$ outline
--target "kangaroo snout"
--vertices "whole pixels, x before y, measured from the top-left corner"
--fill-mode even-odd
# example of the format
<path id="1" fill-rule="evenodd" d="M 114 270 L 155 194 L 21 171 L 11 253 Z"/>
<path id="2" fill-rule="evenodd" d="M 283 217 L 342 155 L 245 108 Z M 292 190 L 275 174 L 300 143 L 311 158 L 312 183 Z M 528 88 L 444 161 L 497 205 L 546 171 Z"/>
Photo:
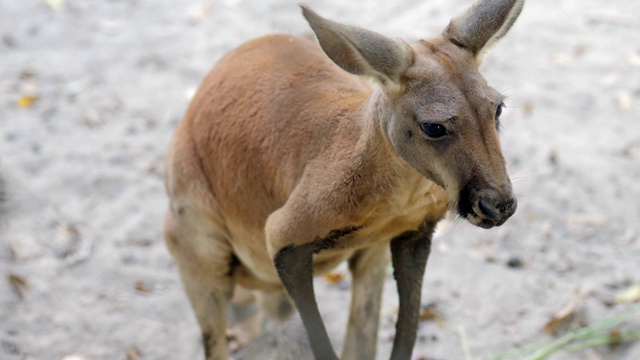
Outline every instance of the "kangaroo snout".
<path id="1" fill-rule="evenodd" d="M 501 191 L 492 188 L 477 190 L 472 190 L 466 189 L 461 192 L 458 208 L 459 214 L 473 224 L 483 228 L 489 228 L 502 225 L 510 217 L 514 214 L 517 208 L 517 201 L 510 186 Z"/>
<path id="2" fill-rule="evenodd" d="M 476 213 L 481 219 L 479 226 L 488 228 L 502 225 L 508 218 L 514 214 L 517 207 L 517 201 L 510 188 L 506 195 L 501 195 L 498 191 L 490 189 L 480 192 L 476 207 L 477 209 Z"/>

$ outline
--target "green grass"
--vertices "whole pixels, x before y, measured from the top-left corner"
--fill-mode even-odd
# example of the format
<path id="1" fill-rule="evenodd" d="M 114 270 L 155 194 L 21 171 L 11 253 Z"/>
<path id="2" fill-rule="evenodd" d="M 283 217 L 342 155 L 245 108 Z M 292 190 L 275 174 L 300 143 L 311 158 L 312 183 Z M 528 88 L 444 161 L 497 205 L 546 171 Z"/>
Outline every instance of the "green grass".
<path id="1" fill-rule="evenodd" d="M 573 352 L 584 350 L 593 347 L 605 345 L 617 345 L 622 343 L 640 340 L 640 331 L 632 330 L 618 330 L 616 327 L 623 325 L 640 313 L 640 305 L 636 305 L 625 311 L 599 321 L 594 322 L 584 327 L 570 331 L 550 342 L 528 346 L 490 357 L 486 360 L 506 360 L 513 359 L 542 360 L 546 359 L 551 355 L 562 351 Z"/>

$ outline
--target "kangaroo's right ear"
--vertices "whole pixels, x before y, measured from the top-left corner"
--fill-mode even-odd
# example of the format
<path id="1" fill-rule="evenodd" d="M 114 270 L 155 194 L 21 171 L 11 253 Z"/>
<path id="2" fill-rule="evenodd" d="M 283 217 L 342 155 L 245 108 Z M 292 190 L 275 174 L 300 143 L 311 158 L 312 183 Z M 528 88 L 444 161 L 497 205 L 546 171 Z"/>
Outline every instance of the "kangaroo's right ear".
<path id="1" fill-rule="evenodd" d="M 524 0 L 479 0 L 475 4 L 462 14 L 452 20 L 445 30 L 443 35 L 455 44 L 470 51 L 473 55 L 477 57 L 486 49 L 490 48 L 493 44 L 507 33 L 519 15 L 523 7 Z"/>
<path id="2" fill-rule="evenodd" d="M 412 64 L 414 54 L 412 49 L 405 41 L 391 39 L 377 33 L 360 28 L 342 24 L 323 18 L 305 5 L 300 4 L 303 14 L 309 23 L 325 53 L 341 68 L 353 74 L 368 76 L 378 80 L 383 87 L 391 87 L 400 83 L 400 75 Z"/>

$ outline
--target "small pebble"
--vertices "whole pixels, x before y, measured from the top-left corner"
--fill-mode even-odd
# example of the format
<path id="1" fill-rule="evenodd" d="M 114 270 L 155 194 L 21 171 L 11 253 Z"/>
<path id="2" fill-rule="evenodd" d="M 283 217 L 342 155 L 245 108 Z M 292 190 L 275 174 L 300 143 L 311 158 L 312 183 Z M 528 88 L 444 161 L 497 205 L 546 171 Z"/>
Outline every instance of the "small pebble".
<path id="1" fill-rule="evenodd" d="M 520 268 L 524 266 L 524 264 L 521 258 L 517 256 L 511 256 L 507 262 L 507 266 L 511 268 Z"/>

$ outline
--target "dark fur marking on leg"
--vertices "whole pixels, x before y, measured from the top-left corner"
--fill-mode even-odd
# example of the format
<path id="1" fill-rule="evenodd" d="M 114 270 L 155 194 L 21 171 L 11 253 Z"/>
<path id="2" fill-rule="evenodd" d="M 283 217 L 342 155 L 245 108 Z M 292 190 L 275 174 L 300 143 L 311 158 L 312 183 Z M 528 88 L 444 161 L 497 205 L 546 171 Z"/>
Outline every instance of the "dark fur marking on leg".
<path id="1" fill-rule="evenodd" d="M 310 247 L 313 254 L 317 254 L 323 250 L 333 248 L 336 244 L 338 239 L 353 233 L 362 227 L 351 227 L 340 229 L 336 229 L 331 231 L 323 238 L 317 237 L 313 242 L 297 246 L 299 248 Z M 280 261 L 277 260 L 284 254 L 297 247 L 291 244 L 287 245 L 280 249 L 274 258 L 274 264 L 277 270 L 278 269 Z"/>
<path id="2" fill-rule="evenodd" d="M 294 248 L 297 248 L 293 245 L 286 245 L 278 251 L 278 252 L 274 258 L 274 265 L 275 267 L 278 271 L 283 270 L 282 267 L 284 264 L 282 259 L 286 257 L 285 255 L 290 252 L 296 249 Z M 306 245 L 301 245 L 303 246 L 307 246 L 310 244 L 304 244 Z"/>
<path id="3" fill-rule="evenodd" d="M 421 300 L 421 291 L 424 274 L 431 247 L 431 239 L 435 226 L 435 222 L 425 222 L 418 230 L 405 232 L 391 241 L 392 262 L 394 267 L 394 276 L 396 280 L 399 298 L 399 311 L 396 326 L 396 333 L 391 358 L 395 360 L 404 359 L 410 359 L 415 343 L 417 328 L 417 322 Z"/>
<path id="4" fill-rule="evenodd" d="M 342 237 L 346 236 L 362 228 L 353 226 L 346 228 L 340 229 L 336 229 L 331 231 L 323 238 L 316 238 L 313 242 L 315 245 L 313 253 L 316 254 L 326 249 L 333 248 L 336 244 L 337 240 Z"/>
<path id="5" fill-rule="evenodd" d="M 325 238 L 318 238 L 311 242 L 299 246 L 289 245 L 285 246 L 279 250 L 274 258 L 274 264 L 281 280 L 299 311 L 309 338 L 312 349 L 317 359 L 337 360 L 325 327 L 318 309 L 313 287 L 313 254 L 335 246 L 339 238 L 352 233 L 358 229 L 357 226 L 330 231 Z"/>

